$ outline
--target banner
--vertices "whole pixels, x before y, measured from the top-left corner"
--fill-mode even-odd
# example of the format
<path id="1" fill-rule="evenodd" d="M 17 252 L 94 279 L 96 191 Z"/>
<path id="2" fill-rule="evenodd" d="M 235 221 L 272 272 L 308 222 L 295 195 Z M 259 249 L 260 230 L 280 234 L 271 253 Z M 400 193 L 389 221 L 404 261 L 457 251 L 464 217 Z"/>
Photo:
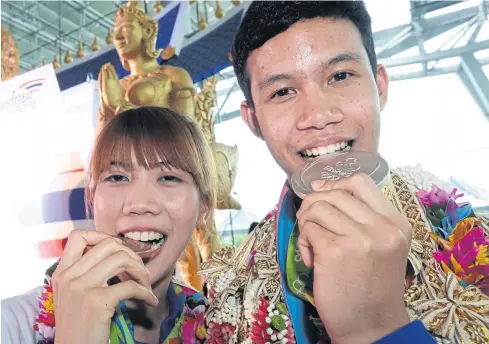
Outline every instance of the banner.
<path id="1" fill-rule="evenodd" d="M 24 292 L 41 284 L 43 280 L 45 270 L 55 261 L 56 257 L 43 254 L 43 248 L 65 238 L 73 228 L 88 229 L 92 227 L 90 220 L 75 221 L 56 218 L 57 214 L 63 213 L 66 208 L 73 207 L 72 202 L 78 202 L 79 192 L 72 192 L 83 187 L 84 180 L 83 161 L 87 158 L 93 141 L 95 116 L 94 111 L 97 95 L 94 90 L 96 82 L 90 81 L 67 90 L 61 94 L 54 69 L 50 64 L 1 83 L 0 144 L 0 157 L 2 161 L 0 171 L 1 190 L 0 205 L 2 240 L 0 240 L 0 256 L 2 260 L 2 275 L 7 282 L 0 285 L 0 299 Z M 69 201 L 45 202 L 54 195 L 62 192 L 70 193 Z"/>

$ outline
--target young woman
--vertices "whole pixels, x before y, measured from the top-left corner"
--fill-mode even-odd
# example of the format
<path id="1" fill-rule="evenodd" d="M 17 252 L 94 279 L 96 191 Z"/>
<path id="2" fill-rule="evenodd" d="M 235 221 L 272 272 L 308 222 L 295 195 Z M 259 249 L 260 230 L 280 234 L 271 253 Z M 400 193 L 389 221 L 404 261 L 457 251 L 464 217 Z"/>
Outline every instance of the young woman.
<path id="1" fill-rule="evenodd" d="M 186 117 L 163 108 L 141 107 L 118 114 L 101 132 L 95 145 L 86 181 L 86 208 L 94 217 L 96 231 L 78 230 L 71 232 L 61 260 L 48 271 L 37 311 L 38 316 L 32 319 L 16 314 L 18 329 L 1 327 L 13 336 L 6 342 L 57 343 L 137 343 L 199 343 L 205 341 L 206 333 L 204 321 L 205 299 L 197 292 L 177 282 L 173 277 L 176 263 L 188 243 L 195 227 L 205 230 L 207 217 L 213 211 L 215 200 L 215 181 L 211 152 L 198 126 Z M 36 303 L 24 300 L 33 297 L 33 293 L 17 297 L 16 302 L 31 306 Z M 5 309 L 2 303 L 2 322 L 15 313 Z M 22 336 L 30 332 L 26 328 L 32 329 L 32 335 Z"/>

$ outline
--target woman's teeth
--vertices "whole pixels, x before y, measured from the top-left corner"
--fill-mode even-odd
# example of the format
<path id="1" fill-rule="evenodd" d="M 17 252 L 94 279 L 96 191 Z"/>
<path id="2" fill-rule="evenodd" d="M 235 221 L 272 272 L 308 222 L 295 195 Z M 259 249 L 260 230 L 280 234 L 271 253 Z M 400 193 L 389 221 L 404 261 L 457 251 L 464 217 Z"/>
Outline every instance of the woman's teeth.
<path id="1" fill-rule="evenodd" d="M 304 157 L 310 157 L 312 158 L 323 155 L 336 152 L 337 151 L 348 151 L 351 149 L 352 141 L 345 141 L 334 144 L 331 144 L 325 147 L 318 147 L 306 150 L 300 153 Z"/>
<path id="2" fill-rule="evenodd" d="M 134 240 L 144 241 L 157 240 L 163 238 L 163 234 L 152 231 L 147 231 L 143 232 L 132 232 L 124 233 L 124 236 Z"/>
<path id="3" fill-rule="evenodd" d="M 144 242 L 148 245 L 152 244 L 151 245 L 151 251 L 155 251 L 163 245 L 165 238 L 163 234 L 151 231 L 147 232 L 132 232 L 124 233 L 124 237 L 139 241 Z M 155 241 L 152 243 L 148 242 L 150 241 Z"/>

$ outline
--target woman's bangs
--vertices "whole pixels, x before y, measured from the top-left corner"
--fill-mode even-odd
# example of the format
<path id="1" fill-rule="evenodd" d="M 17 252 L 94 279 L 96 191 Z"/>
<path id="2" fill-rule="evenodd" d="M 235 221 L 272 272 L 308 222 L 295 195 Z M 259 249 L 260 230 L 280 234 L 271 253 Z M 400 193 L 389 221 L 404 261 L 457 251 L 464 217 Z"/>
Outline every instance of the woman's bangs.
<path id="1" fill-rule="evenodd" d="M 152 135 L 138 136 L 125 132 L 118 135 L 106 135 L 104 140 L 100 141 L 94 156 L 96 157 L 92 171 L 94 180 L 98 180 L 103 172 L 111 168 L 112 165 L 121 166 L 130 171 L 134 170 L 133 161 L 133 154 L 137 166 L 141 166 L 146 169 L 161 168 L 174 169 L 179 169 L 187 172 L 194 176 L 201 172 L 197 170 L 198 163 L 192 159 L 197 155 L 189 150 L 193 147 L 185 142 L 185 136 L 177 138 L 173 135 Z"/>

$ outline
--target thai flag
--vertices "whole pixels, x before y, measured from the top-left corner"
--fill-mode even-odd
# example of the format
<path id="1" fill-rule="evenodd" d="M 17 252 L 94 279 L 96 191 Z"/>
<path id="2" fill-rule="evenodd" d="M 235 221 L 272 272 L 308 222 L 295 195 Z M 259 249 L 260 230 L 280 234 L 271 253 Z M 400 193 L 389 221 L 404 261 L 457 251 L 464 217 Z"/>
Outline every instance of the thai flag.
<path id="1" fill-rule="evenodd" d="M 37 212 L 38 216 L 30 217 L 22 216 L 24 222 L 23 225 L 29 228 L 29 233 L 35 233 L 35 241 L 37 245 L 39 258 L 44 259 L 51 259 L 61 257 L 68 236 L 73 229 L 79 229 L 90 230 L 94 229 L 93 219 L 86 217 L 84 197 L 84 191 L 85 171 L 81 168 L 77 169 L 64 172 L 56 176 L 46 192 L 42 195 L 40 207 Z"/>

